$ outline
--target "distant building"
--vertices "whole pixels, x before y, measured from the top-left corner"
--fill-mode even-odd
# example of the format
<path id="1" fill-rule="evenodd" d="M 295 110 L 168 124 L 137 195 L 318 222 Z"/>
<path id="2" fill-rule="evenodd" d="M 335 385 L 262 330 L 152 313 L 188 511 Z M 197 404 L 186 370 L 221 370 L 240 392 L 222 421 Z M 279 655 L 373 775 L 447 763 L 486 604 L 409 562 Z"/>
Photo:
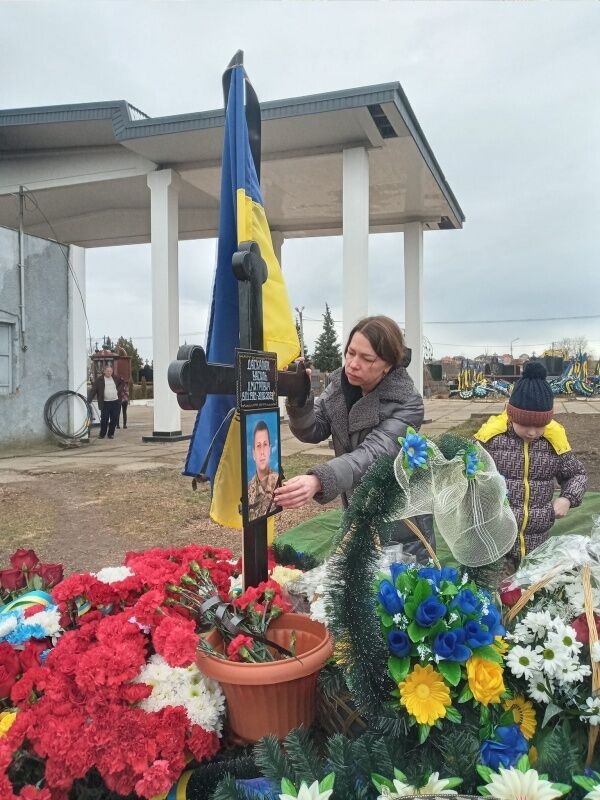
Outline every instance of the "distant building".
<path id="1" fill-rule="evenodd" d="M 23 235 L 22 254 L 19 247 L 19 233 L 0 227 L 0 453 L 5 446 L 36 444 L 51 436 L 45 425 L 43 413 L 46 400 L 56 392 L 70 388 L 86 394 L 87 373 L 87 355 L 85 347 L 85 319 L 81 294 L 85 299 L 85 276 L 78 268 L 77 248 L 70 248 L 41 238 Z M 78 410 L 65 401 L 56 420 L 64 430 L 75 429 L 81 425 L 83 406 Z M 73 274 L 79 274 L 78 289 L 73 281 Z"/>

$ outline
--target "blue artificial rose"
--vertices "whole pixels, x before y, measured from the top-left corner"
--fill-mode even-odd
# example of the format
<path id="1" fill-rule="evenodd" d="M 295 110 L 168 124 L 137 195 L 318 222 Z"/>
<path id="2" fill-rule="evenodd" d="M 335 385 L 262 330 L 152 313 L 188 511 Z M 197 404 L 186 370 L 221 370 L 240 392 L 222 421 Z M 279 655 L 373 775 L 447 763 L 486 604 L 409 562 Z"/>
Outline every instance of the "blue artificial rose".
<path id="1" fill-rule="evenodd" d="M 391 653 L 395 656 L 402 658 L 409 655 L 412 647 L 412 644 L 406 632 L 397 630 L 389 632 L 387 639 L 388 639 L 388 646 Z"/>
<path id="2" fill-rule="evenodd" d="M 393 616 L 394 615 L 402 612 L 404 608 L 404 603 L 397 590 L 389 580 L 383 580 L 380 584 L 378 595 L 379 600 L 387 613 Z"/>
<path id="3" fill-rule="evenodd" d="M 417 608 L 415 614 L 415 620 L 418 625 L 422 627 L 430 627 L 446 614 L 446 606 L 438 601 L 435 597 L 431 596 L 422 602 Z"/>
<path id="4" fill-rule="evenodd" d="M 464 663 L 472 655 L 472 651 L 465 644 L 465 631 L 461 628 L 457 628 L 437 635 L 434 640 L 433 645 L 433 652 L 442 659 Z"/>
<path id="5" fill-rule="evenodd" d="M 499 609 L 493 604 L 491 602 L 487 609 L 487 613 L 481 617 L 481 623 L 486 626 L 489 632 L 493 637 L 505 635 L 506 631 L 504 627 L 501 623 L 501 615 Z"/>
<path id="6" fill-rule="evenodd" d="M 446 566 L 442 568 L 441 573 L 441 581 L 448 581 L 452 583 L 456 582 L 458 578 L 458 572 L 455 568 Z"/>
<path id="7" fill-rule="evenodd" d="M 465 623 L 464 628 L 466 638 L 466 642 L 468 646 L 475 649 L 481 647 L 492 644 L 494 640 L 494 636 L 491 632 L 484 630 L 478 622 L 474 620 L 470 620 Z"/>
<path id="8" fill-rule="evenodd" d="M 441 572 L 439 569 L 432 567 L 423 567 L 418 570 L 418 577 L 422 579 L 426 579 L 429 583 L 437 589 L 439 589 L 440 582 L 441 578 Z"/>
<path id="9" fill-rule="evenodd" d="M 489 767 L 495 771 L 501 766 L 508 769 L 516 764 L 520 757 L 528 754 L 529 746 L 518 725 L 514 724 L 509 726 L 501 726 L 496 729 L 493 740 L 485 740 L 480 749 L 480 760 L 483 765 Z"/>
<path id="10" fill-rule="evenodd" d="M 482 602 L 470 589 L 462 589 L 453 600 L 451 604 L 451 608 L 455 608 L 464 614 L 480 614 L 482 607 Z"/>
<path id="11" fill-rule="evenodd" d="M 400 563 L 394 563 L 390 565 L 390 571 L 392 579 L 392 582 L 395 586 L 396 581 L 399 576 L 407 571 L 408 565 Z"/>

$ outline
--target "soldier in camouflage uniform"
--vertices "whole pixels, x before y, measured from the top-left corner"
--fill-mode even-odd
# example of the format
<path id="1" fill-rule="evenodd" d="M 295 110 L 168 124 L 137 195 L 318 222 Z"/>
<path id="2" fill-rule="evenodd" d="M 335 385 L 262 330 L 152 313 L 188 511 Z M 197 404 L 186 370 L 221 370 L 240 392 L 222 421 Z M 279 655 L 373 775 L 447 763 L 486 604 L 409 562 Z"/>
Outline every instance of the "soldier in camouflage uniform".
<path id="1" fill-rule="evenodd" d="M 270 469 L 270 463 L 271 449 L 269 431 L 265 422 L 261 420 L 256 424 L 253 435 L 253 448 L 252 452 L 256 467 L 256 473 L 248 484 L 248 514 L 249 520 L 254 520 L 264 516 L 275 507 L 273 495 L 279 481 L 279 474 Z"/>

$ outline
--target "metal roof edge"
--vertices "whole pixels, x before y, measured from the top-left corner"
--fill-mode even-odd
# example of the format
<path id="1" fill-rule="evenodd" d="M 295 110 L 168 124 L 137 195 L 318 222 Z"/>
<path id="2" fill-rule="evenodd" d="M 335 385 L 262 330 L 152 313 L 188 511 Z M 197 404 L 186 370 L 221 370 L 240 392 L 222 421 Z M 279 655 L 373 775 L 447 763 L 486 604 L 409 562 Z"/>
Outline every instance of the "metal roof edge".
<path id="1" fill-rule="evenodd" d="M 465 222 L 465 216 L 456 197 L 447 181 L 443 172 L 428 142 L 424 132 L 400 84 L 397 82 L 394 100 L 395 105 L 424 159 L 445 196 L 456 217 L 461 223 Z"/>

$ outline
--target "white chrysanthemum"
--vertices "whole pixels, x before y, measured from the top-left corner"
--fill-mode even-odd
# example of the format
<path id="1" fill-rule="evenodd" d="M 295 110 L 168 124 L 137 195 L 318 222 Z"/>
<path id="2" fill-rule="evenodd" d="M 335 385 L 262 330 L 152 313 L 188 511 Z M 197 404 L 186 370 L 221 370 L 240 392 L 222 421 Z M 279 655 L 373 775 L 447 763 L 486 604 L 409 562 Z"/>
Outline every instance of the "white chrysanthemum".
<path id="1" fill-rule="evenodd" d="M 328 624 L 328 620 L 324 598 L 320 597 L 312 602 L 310 605 L 310 618 L 314 620 L 322 623 L 326 625 Z"/>
<path id="2" fill-rule="evenodd" d="M 596 697 L 588 697 L 586 700 L 586 706 L 581 709 L 583 713 L 580 717 L 581 721 L 589 723 L 591 725 L 596 725 L 600 724 L 600 698 Z"/>
<path id="3" fill-rule="evenodd" d="M 576 632 L 572 627 L 561 622 L 557 621 L 554 627 L 554 631 L 548 635 L 548 642 L 552 647 L 561 646 L 571 653 L 575 654 L 579 653 L 583 646 L 576 638 Z"/>
<path id="4" fill-rule="evenodd" d="M 529 696 L 537 702 L 546 704 L 550 702 L 553 689 L 553 684 L 541 672 L 533 673 L 533 674 L 529 680 Z"/>
<path id="5" fill-rule="evenodd" d="M 286 794 L 284 793 L 279 795 L 280 800 L 329 800 L 329 799 L 334 789 L 331 789 L 320 791 L 318 781 L 315 781 L 309 786 L 303 781 L 297 796 Z"/>
<path id="6" fill-rule="evenodd" d="M 439 772 L 433 772 L 425 785 L 419 788 L 396 779 L 393 780 L 395 791 L 393 792 L 387 787 L 383 786 L 378 800 L 395 800 L 402 797 L 409 796 L 432 795 L 457 795 L 455 790 L 446 788 L 449 783 L 449 779 L 439 779 Z"/>
<path id="7" fill-rule="evenodd" d="M 595 662 L 599 662 L 600 660 L 600 641 L 597 641 L 592 645 L 591 650 L 591 656 L 593 661 Z"/>
<path id="8" fill-rule="evenodd" d="M 198 725 L 208 731 L 216 731 L 220 736 L 225 708 L 225 698 L 218 683 L 204 676 L 194 664 L 186 668 L 169 666 L 161 656 L 153 655 L 133 682 L 144 683 L 152 687 L 152 694 L 138 705 L 147 712 L 158 711 L 168 706 L 182 706 L 192 724 Z"/>
<path id="9" fill-rule="evenodd" d="M 17 627 L 18 623 L 18 619 L 14 616 L 8 616 L 4 619 L 0 618 L 0 640 L 7 636 Z"/>
<path id="10" fill-rule="evenodd" d="M 585 664 L 581 664 L 575 660 L 571 660 L 556 676 L 557 681 L 569 684 L 582 681 L 583 679 L 591 674 L 591 668 Z"/>
<path id="11" fill-rule="evenodd" d="M 97 573 L 92 573 L 101 583 L 110 584 L 122 581 L 129 577 L 133 576 L 134 572 L 127 566 L 121 566 L 117 567 L 107 567 L 102 569 Z"/>
<path id="12" fill-rule="evenodd" d="M 291 583 L 295 582 L 303 575 L 302 571 L 294 568 L 286 567 L 278 564 L 272 571 L 271 578 L 277 582 L 281 586 L 286 587 Z"/>
<path id="13" fill-rule="evenodd" d="M 506 658 L 506 664 L 514 676 L 521 677 L 530 678 L 535 671 L 539 671 L 542 665 L 541 655 L 530 646 L 525 646 L 515 645 L 510 650 Z"/>
<path id="14" fill-rule="evenodd" d="M 542 666 L 543 671 L 550 677 L 554 677 L 559 676 L 564 668 L 567 667 L 572 657 L 568 649 L 558 642 L 548 639 L 539 650 L 541 658 Z"/>
<path id="15" fill-rule="evenodd" d="M 549 613 L 544 611 L 539 612 L 531 612 L 527 614 L 523 620 L 523 622 L 535 637 L 540 638 L 545 637 L 548 630 L 553 628 L 552 627 L 553 620 Z"/>
<path id="16" fill-rule="evenodd" d="M 584 800 L 600 800 L 600 784 L 595 787 L 589 792 L 584 796 Z"/>
<path id="17" fill-rule="evenodd" d="M 548 780 L 540 777 L 536 770 L 530 769 L 525 772 L 513 768 L 507 769 L 500 767 L 499 772 L 494 774 L 491 782 L 484 787 L 495 800 L 553 800 L 562 796 L 562 792 L 556 790 Z"/>
<path id="18" fill-rule="evenodd" d="M 507 634 L 507 638 L 525 645 L 531 644 L 535 641 L 536 637 L 535 635 L 524 622 L 519 622 L 515 627 L 512 633 Z"/>

